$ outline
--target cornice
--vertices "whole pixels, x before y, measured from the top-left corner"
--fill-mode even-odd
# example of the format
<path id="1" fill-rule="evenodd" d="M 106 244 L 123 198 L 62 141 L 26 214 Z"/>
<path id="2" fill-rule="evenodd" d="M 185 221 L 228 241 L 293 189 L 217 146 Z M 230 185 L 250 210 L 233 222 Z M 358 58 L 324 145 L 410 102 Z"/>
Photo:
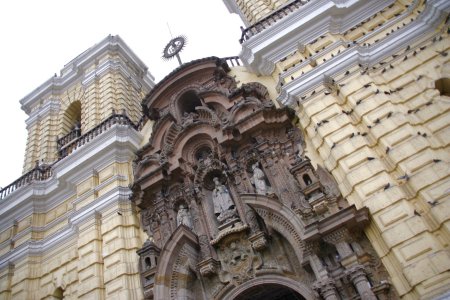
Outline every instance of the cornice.
<path id="1" fill-rule="evenodd" d="M 312 70 L 285 85 L 277 100 L 284 105 L 294 105 L 298 99 L 297 97 L 311 91 L 317 86 L 323 83 L 326 77 L 331 77 L 355 65 L 360 64 L 373 65 L 394 53 L 425 38 L 430 35 L 434 34 L 436 25 L 442 22 L 450 8 L 450 2 L 441 1 L 429 1 L 425 9 L 417 20 L 411 23 L 406 27 L 399 30 L 390 35 L 381 41 L 368 47 L 357 46 L 347 49 L 337 56 L 316 67 Z"/>
<path id="2" fill-rule="evenodd" d="M 122 125 L 116 124 L 116 125 L 98 136 L 92 141 L 73 151 L 70 155 L 56 163 L 53 167 L 53 170 L 58 177 L 64 176 L 66 181 L 71 184 L 78 184 L 85 178 L 91 175 L 93 170 L 98 171 L 107 166 L 113 162 L 124 162 L 131 161 L 134 156 L 134 152 L 138 149 L 143 136 L 137 131 L 126 125 Z"/>
<path id="3" fill-rule="evenodd" d="M 58 113 L 60 109 L 60 102 L 58 99 L 52 98 L 46 101 L 41 107 L 42 108 L 33 111 L 29 114 L 29 118 L 25 121 L 27 128 L 28 128 L 33 125 L 38 121 L 41 119 L 46 117 L 52 113 Z"/>
<path id="4" fill-rule="evenodd" d="M 50 95 L 55 92 L 63 90 L 78 80 L 83 80 L 83 75 L 82 73 L 84 68 L 94 63 L 96 59 L 105 53 L 110 52 L 115 53 L 119 53 L 126 63 L 131 63 L 138 71 L 135 79 L 149 90 L 154 86 L 154 77 L 148 71 L 147 67 L 131 50 L 119 36 L 112 36 L 110 35 L 97 44 L 87 50 L 68 63 L 61 71 L 61 76 L 57 77 L 52 77 L 32 92 L 20 100 L 23 109 L 27 114 L 31 114 L 31 109 L 34 104 L 46 95 Z"/>
<path id="5" fill-rule="evenodd" d="M 115 188 L 106 193 L 91 203 L 76 211 L 72 211 L 67 218 L 68 224 L 59 230 L 38 241 L 27 241 L 11 251 L 1 256 L 0 257 L 0 269 L 4 268 L 9 263 L 19 261 L 24 257 L 28 255 L 42 255 L 53 250 L 72 243 L 78 234 L 80 225 L 88 221 L 99 213 L 108 211 L 113 206 L 123 201 L 127 201 L 130 191 L 128 187 L 115 187 Z M 44 230 L 41 227 L 39 231 Z M 7 244 L 2 243 L 2 246 Z M 48 224 L 46 228 L 50 225 Z"/>
<path id="6" fill-rule="evenodd" d="M 230 13 L 234 13 L 238 15 L 240 15 L 239 16 L 245 25 L 245 26 L 249 26 L 250 24 L 243 13 L 241 11 L 236 2 L 236 0 L 223 0 L 223 2 Z"/>
<path id="7" fill-rule="evenodd" d="M 307 3 L 306 5 L 280 20 L 261 32 L 253 36 L 242 44 L 242 49 L 240 57 L 246 67 L 258 75 L 270 75 L 273 71 L 275 62 L 296 50 L 298 43 L 308 44 L 319 36 L 328 32 L 341 33 L 354 26 L 395 1 L 393 0 L 367 1 L 346 1 L 338 5 L 330 0 L 318 0 Z"/>
<path id="8" fill-rule="evenodd" d="M 137 90 L 141 90 L 144 84 L 136 75 L 128 71 L 126 66 L 123 61 L 119 60 L 106 60 L 94 70 L 86 74 L 81 82 L 83 86 L 87 86 L 94 82 L 98 78 L 99 78 L 108 73 L 112 70 L 120 72 L 125 77 L 129 79 L 133 85 Z M 149 86 L 145 86 L 146 87 L 149 91 Z M 155 86 L 153 84 L 151 87 Z"/>
<path id="9" fill-rule="evenodd" d="M 49 180 L 35 182 L 20 188 L 5 198 L 0 201 L 0 228 L 5 228 L 15 220 L 20 220 L 34 212 L 44 212 L 56 206 L 75 192 L 75 186 L 90 176 L 91 176 L 93 171 L 99 171 L 114 162 L 128 162 L 133 159 L 142 139 L 142 135 L 137 131 L 128 126 L 116 124 L 107 131 L 98 136 L 90 142 L 80 147 L 68 156 L 59 161 L 53 165 L 53 175 Z"/>

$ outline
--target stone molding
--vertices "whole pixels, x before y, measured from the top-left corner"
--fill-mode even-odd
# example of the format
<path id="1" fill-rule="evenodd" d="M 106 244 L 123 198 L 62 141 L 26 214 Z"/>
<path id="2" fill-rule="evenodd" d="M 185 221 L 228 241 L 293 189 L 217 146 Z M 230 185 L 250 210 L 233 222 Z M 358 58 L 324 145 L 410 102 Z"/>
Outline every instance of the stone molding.
<path id="1" fill-rule="evenodd" d="M 226 291 L 222 294 L 218 295 L 217 299 L 230 300 L 235 299 L 238 295 L 247 289 L 254 286 L 266 284 L 278 284 L 292 289 L 300 294 L 308 300 L 316 299 L 312 290 L 308 284 L 301 282 L 285 277 L 273 274 L 269 274 L 267 275 L 261 275 L 256 278 L 250 280 L 230 290 Z"/>
<path id="2" fill-rule="evenodd" d="M 333 29 L 337 32 L 344 32 L 348 29 L 356 25 L 361 21 L 371 16 L 376 12 L 391 4 L 394 0 L 372 1 L 363 3 L 363 1 L 352 2 L 356 7 L 349 6 L 338 8 L 333 1 L 327 0 L 319 0 L 317 1 L 312 1 L 300 9 L 292 13 L 242 44 L 242 49 L 240 57 L 246 67 L 257 74 L 264 75 L 270 75 L 275 67 L 274 63 L 296 50 L 299 42 L 307 44 L 317 37 L 330 31 L 330 24 L 335 24 Z M 352 11 L 345 14 L 347 19 L 341 17 L 347 10 Z M 339 21 L 334 20 L 339 17 Z M 342 24 L 337 27 L 336 24 Z M 310 25 L 314 22 L 314 26 Z"/>
<path id="3" fill-rule="evenodd" d="M 119 36 L 112 36 L 110 35 L 97 44 L 84 52 L 68 63 L 66 65 L 61 71 L 61 76 L 57 77 L 52 77 L 21 100 L 20 101 L 22 108 L 27 114 L 31 114 L 31 109 L 36 102 L 46 95 L 58 90 L 62 91 L 80 79 L 80 71 L 85 67 L 95 62 L 95 59 L 105 53 L 111 52 L 115 52 L 119 54 L 128 62 L 131 62 L 133 65 L 139 72 L 134 79 L 134 81 L 139 82 L 149 90 L 155 85 L 153 75 L 150 74 L 147 67 L 134 53 Z"/>
<path id="4" fill-rule="evenodd" d="M 345 19 L 335 12 L 339 10 L 334 2 L 322 0 L 309 3 L 301 10 L 292 13 L 242 44 L 241 60 L 253 72 L 263 75 L 272 75 L 276 62 L 297 49 L 299 42 L 306 44 L 319 36 L 329 32 L 342 33 L 392 3 L 394 1 L 372 1 L 358 10 L 358 14 L 347 14 Z M 437 23 L 441 22 L 450 8 L 450 2 L 441 0 L 428 1 L 425 9 L 416 21 L 372 46 L 368 47 L 357 46 L 347 50 L 330 60 L 316 67 L 299 78 L 286 84 L 277 100 L 284 105 L 292 105 L 297 101 L 296 97 L 310 91 L 316 86 L 324 82 L 323 75 L 332 76 L 359 63 L 368 64 L 374 64 L 391 54 L 401 49 L 402 45 L 410 45 L 425 35 L 433 32 Z M 313 19 L 315 21 L 314 26 L 309 26 Z M 339 15 L 339 18 L 332 15 Z"/>
<path id="5" fill-rule="evenodd" d="M 34 213 L 44 213 L 58 206 L 61 202 L 74 194 L 74 186 L 92 175 L 93 170 L 100 170 L 113 163 L 127 163 L 131 161 L 142 140 L 141 134 L 130 127 L 117 124 L 111 128 L 54 165 L 54 174 L 52 178 L 42 182 L 34 182 L 15 191 L 0 202 L 0 227 L 6 228 L 16 220 L 20 220 Z M 41 232 L 49 229 L 51 225 L 67 218 L 69 223 L 63 228 L 39 241 L 29 241 L 20 245 L 0 258 L 0 262 L 16 261 L 27 255 L 32 254 L 38 255 L 44 252 L 58 247 L 74 238 L 77 233 L 77 226 L 86 220 L 97 211 L 103 210 L 122 201 L 128 203 L 128 198 L 130 191 L 128 187 L 117 187 L 102 195 L 93 202 L 69 214 L 65 214 L 43 227 L 28 228 L 16 235 L 13 240 L 16 240 L 32 232 Z M 126 179 L 116 175 L 101 184 L 103 186 L 116 179 Z"/>
<path id="6" fill-rule="evenodd" d="M 68 244 L 72 242 L 76 244 L 76 238 L 79 226 L 95 216 L 97 212 L 105 210 L 121 202 L 128 202 L 129 188 L 117 187 L 96 200 L 95 202 L 88 205 L 68 216 L 66 215 L 63 217 L 68 218 L 68 224 L 63 228 L 41 240 L 37 241 L 27 241 L 11 251 L 0 257 L 0 269 L 4 268 L 8 262 L 20 261 L 26 256 L 31 255 L 38 256 Z"/>
<path id="7" fill-rule="evenodd" d="M 316 67 L 297 80 L 292 81 L 284 86 L 280 95 L 277 99 L 282 105 L 292 105 L 296 103 L 297 97 L 307 92 L 311 91 L 314 87 L 324 83 L 325 76 L 333 76 L 358 64 L 371 65 L 375 64 L 391 54 L 396 52 L 407 45 L 410 45 L 427 35 L 434 33 L 436 23 L 445 19 L 445 11 L 450 9 L 450 2 L 447 7 L 427 5 L 427 9 L 425 9 L 420 18 L 414 22 L 404 30 L 400 30 L 379 42 L 368 47 L 358 46 L 348 49 L 332 59 Z"/>

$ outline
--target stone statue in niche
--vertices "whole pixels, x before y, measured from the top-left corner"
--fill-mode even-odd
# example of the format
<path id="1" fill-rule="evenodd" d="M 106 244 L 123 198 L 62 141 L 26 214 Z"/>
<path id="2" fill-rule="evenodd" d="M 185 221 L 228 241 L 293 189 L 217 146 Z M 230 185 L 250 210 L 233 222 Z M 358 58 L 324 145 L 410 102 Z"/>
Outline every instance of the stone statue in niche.
<path id="1" fill-rule="evenodd" d="M 183 204 L 182 203 L 179 207 L 177 215 L 177 226 L 181 225 L 185 225 L 186 226 L 192 230 L 193 229 L 192 218 L 190 213 L 187 207 Z"/>
<path id="2" fill-rule="evenodd" d="M 229 219 L 236 214 L 236 210 L 235 205 L 228 190 L 225 185 L 221 183 L 218 177 L 214 177 L 213 180 L 215 186 L 212 193 L 212 197 L 214 208 L 214 213 L 218 221 L 221 223 L 226 220 Z"/>
<path id="3" fill-rule="evenodd" d="M 168 216 L 167 212 L 162 212 L 160 215 L 160 227 L 162 244 L 163 245 L 166 243 L 170 236 L 172 232 L 170 226 L 169 216 Z"/>
<path id="4" fill-rule="evenodd" d="M 252 165 L 253 175 L 251 179 L 252 184 L 255 186 L 256 193 L 259 194 L 265 195 L 266 194 L 268 189 L 267 185 L 265 181 L 265 176 L 262 170 L 259 167 L 257 162 Z"/>

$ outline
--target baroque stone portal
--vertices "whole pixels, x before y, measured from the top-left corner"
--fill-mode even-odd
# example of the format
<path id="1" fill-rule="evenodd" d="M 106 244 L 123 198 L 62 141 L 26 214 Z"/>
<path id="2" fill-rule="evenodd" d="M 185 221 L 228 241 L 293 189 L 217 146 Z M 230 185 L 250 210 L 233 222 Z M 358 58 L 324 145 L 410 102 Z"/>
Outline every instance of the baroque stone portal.
<path id="1" fill-rule="evenodd" d="M 154 122 L 151 136 L 147 144 L 137 153 L 135 175 L 131 199 L 141 210 L 142 223 L 149 239 L 138 252 L 145 299 L 302 299 L 377 299 L 386 299 L 392 295 L 386 273 L 362 230 L 368 219 L 368 210 L 351 207 L 341 195 L 332 175 L 322 166 L 315 167 L 304 154 L 305 144 L 300 130 L 292 125 L 293 111 L 288 108 L 275 108 L 265 87 L 258 83 L 245 83 L 238 87 L 225 60 L 210 57 L 185 64 L 164 79 L 147 95 L 142 104 L 148 118 Z"/>

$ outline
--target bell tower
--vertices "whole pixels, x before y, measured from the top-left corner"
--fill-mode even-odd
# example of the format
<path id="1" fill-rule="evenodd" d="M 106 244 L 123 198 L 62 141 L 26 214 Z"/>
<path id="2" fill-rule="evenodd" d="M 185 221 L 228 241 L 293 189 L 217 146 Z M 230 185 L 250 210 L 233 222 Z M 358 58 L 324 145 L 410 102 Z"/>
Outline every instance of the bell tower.
<path id="1" fill-rule="evenodd" d="M 154 84 L 152 75 L 147 72 L 147 68 L 141 60 L 131 52 L 129 48 L 119 36 L 110 35 L 97 44 L 87 50 L 65 65 L 59 75 L 55 75 L 20 101 L 22 108 L 28 115 L 26 122 L 28 134 L 23 170 L 25 174 L 37 165 L 52 164 L 74 150 L 73 141 L 83 135 L 93 130 L 104 121 L 114 115 L 123 115 L 136 125 L 141 117 L 140 101 Z"/>

